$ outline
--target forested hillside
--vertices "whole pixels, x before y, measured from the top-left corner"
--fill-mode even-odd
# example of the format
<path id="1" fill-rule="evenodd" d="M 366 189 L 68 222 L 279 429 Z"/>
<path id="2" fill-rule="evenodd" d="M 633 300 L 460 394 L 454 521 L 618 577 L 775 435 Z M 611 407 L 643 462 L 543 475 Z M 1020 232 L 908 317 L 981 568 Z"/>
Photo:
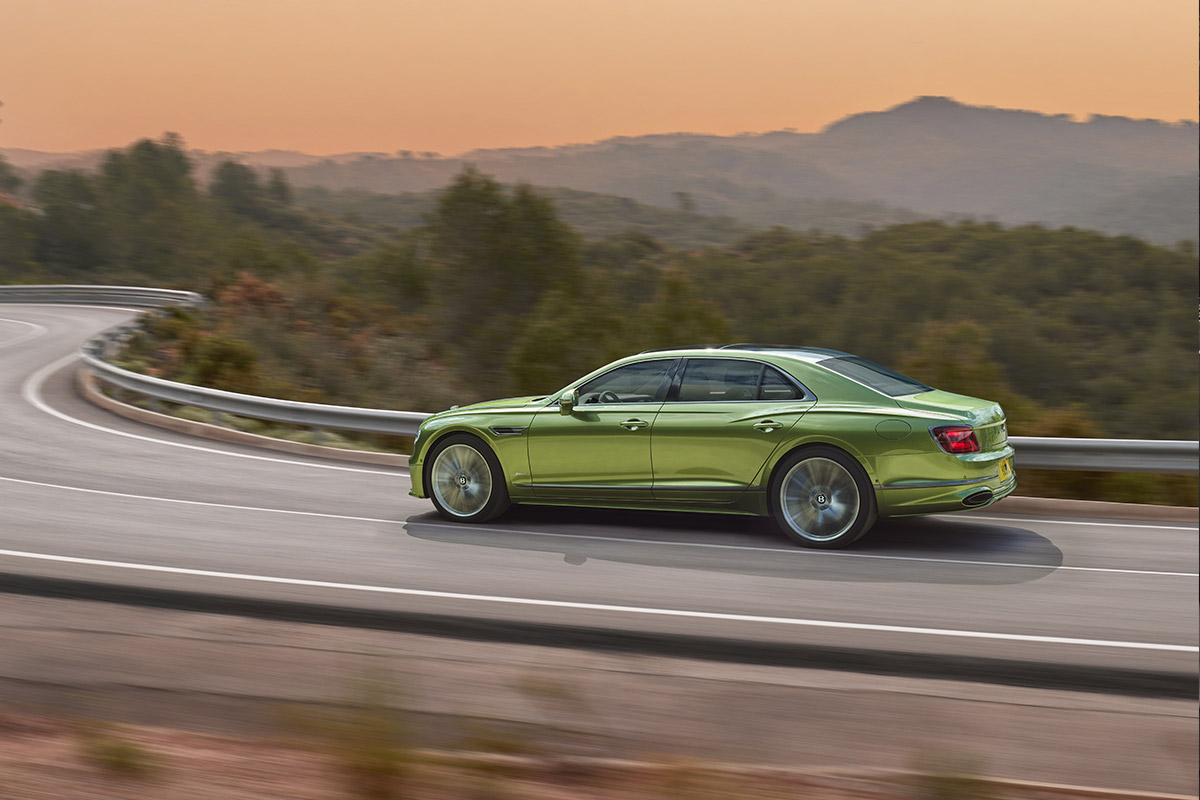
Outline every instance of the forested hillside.
<path id="1" fill-rule="evenodd" d="M 1195 122 L 1172 123 L 1097 115 L 1085 121 L 1027 111 L 965 105 L 943 97 L 922 97 L 884 111 L 852 115 L 814 134 L 785 131 L 727 137 L 693 134 L 624 137 L 585 145 L 476 151 L 451 159 L 407 152 L 345 156 L 289 168 L 289 177 L 298 184 L 385 192 L 422 191 L 442 186 L 465 165 L 471 164 L 503 181 L 563 187 L 631 198 L 650 205 L 677 208 L 682 204 L 702 214 L 726 216 L 757 226 L 783 225 L 797 229 L 822 228 L 820 204 L 832 200 L 876 205 L 846 234 L 880 222 L 880 209 L 893 214 L 882 225 L 919 218 L 974 217 L 1014 224 L 1076 225 L 1116 234 L 1132 234 L 1163 244 L 1197 239 L 1197 130 Z"/>
<path id="2" fill-rule="evenodd" d="M 687 211 L 650 206 L 625 198 L 566 189 L 552 189 L 537 187 L 538 194 L 554 202 L 559 217 L 590 239 L 633 231 L 646 234 L 672 247 L 687 248 L 729 244 L 751 233 L 756 228 L 726 217 L 714 217 Z M 441 195 L 441 189 L 418 193 L 382 194 L 360 190 L 330 190 L 323 187 L 304 187 L 297 190 L 297 201 L 304 206 L 356 224 L 361 223 L 381 227 L 384 233 L 393 234 L 419 227 L 434 210 Z M 832 230 L 842 230 L 838 218 L 827 218 Z"/>
<path id="3" fill-rule="evenodd" d="M 108 153 L 99 172 L 44 171 L 25 184 L 0 166 L 0 189 L 13 199 L 0 205 L 0 279 L 9 282 L 121 282 L 200 290 L 215 301 L 206 311 L 177 313 L 159 321 L 131 356 L 137 368 L 221 388 L 306 400 L 424 410 L 495 396 L 547 392 L 614 357 L 652 347 L 711 341 L 793 342 L 847 350 L 892 365 L 940 387 L 1004 402 L 1015 434 L 1197 438 L 1196 300 L 1198 263 L 1193 245 L 1167 249 L 1131 237 L 991 223 L 926 221 L 889 226 L 855 237 L 778 228 L 732 236 L 729 245 L 680 248 L 639 230 L 586 236 L 561 217 L 553 201 L 527 186 L 511 188 L 468 168 L 417 211 L 398 209 L 394 225 L 383 211 L 330 214 L 304 208 L 284 175 L 225 161 L 199 182 L 181 142 L 171 137 Z"/>
<path id="4" fill-rule="evenodd" d="M 694 210 L 691 199 L 685 195 L 678 198 L 682 208 L 672 209 L 644 204 L 627 198 L 560 188 L 536 187 L 538 193 L 554 202 L 559 216 L 586 237 L 595 238 L 630 232 L 644 233 L 671 247 L 688 248 L 729 245 L 755 231 L 755 227 L 730 217 L 704 215 Z M 441 189 L 418 193 L 383 194 L 358 190 L 332 190 L 321 187 L 304 187 L 297 191 L 298 203 L 352 222 L 387 226 L 397 231 L 417 227 L 434 208 L 441 194 Z M 828 200 L 795 200 L 791 204 L 797 220 L 804 220 L 801 228 L 856 237 L 873 228 L 925 219 L 920 214 L 875 203 Z"/>
<path id="5" fill-rule="evenodd" d="M 283 168 L 292 184 L 390 195 L 439 191 L 469 164 L 503 182 L 553 187 L 629 199 L 648 206 L 731 219 L 744 226 L 781 226 L 857 235 L 865 228 L 929 218 L 995 220 L 1005 224 L 1071 225 L 1116 234 L 1128 234 L 1168 246 L 1198 237 L 1197 175 L 1199 171 L 1195 121 L 1170 122 L 1098 115 L 1080 121 L 1061 115 L 962 104 L 946 97 L 921 97 L 886 110 L 851 115 L 814 134 L 786 130 L 728 137 L 685 133 L 622 137 L 588 144 L 483 150 L 451 157 L 400 149 L 393 153 L 348 153 L 325 157 L 277 150 L 243 154 L 193 153 L 203 176 L 229 157 L 262 168 Z M 58 162 L 84 168 L 101 160 L 101 154 L 45 154 L 13 150 L 13 162 L 36 170 Z"/>

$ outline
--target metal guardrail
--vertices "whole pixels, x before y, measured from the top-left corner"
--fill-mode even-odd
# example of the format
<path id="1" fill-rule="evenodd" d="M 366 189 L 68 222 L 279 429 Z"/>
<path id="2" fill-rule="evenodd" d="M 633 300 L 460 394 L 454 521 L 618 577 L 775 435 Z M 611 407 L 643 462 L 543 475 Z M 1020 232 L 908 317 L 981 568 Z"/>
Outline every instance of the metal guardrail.
<path id="1" fill-rule="evenodd" d="M 1017 467 L 1060 470 L 1197 474 L 1200 470 L 1200 442 L 1183 440 L 1081 439 L 1076 438 L 1010 437 L 1009 441 L 1016 452 Z"/>
<path id="2" fill-rule="evenodd" d="M 336 429 L 406 436 L 415 436 L 421 421 L 430 415 L 419 412 L 362 408 L 291 401 L 237 393 L 190 385 L 132 372 L 107 362 L 131 330 L 131 326 L 123 326 L 104 333 L 87 342 L 81 352 L 82 359 L 99 379 L 114 386 L 159 400 L 239 416 L 300 425 L 316 429 Z"/>
<path id="3" fill-rule="evenodd" d="M 152 307 L 201 305 L 205 301 L 202 295 L 192 292 L 140 287 L 71 285 L 21 285 L 17 286 L 0 286 L 0 302 L 77 304 Z"/>
<path id="4" fill-rule="evenodd" d="M 179 383 L 129 371 L 108 363 L 136 324 L 119 326 L 97 336 L 85 343 L 80 356 L 99 379 L 117 387 L 162 401 L 196 407 L 214 412 L 325 429 L 338 429 L 406 436 L 413 436 L 427 413 L 306 403 L 240 394 Z M 1200 442 L 1177 440 L 1088 439 L 1025 437 L 1010 437 L 1018 467 L 1060 470 L 1197 474 L 1200 470 Z M 200 305 L 204 299 L 196 293 L 134 287 L 58 286 L 0 286 L 0 302 L 74 303 L 147 306 Z"/>
<path id="5" fill-rule="evenodd" d="M 297 402 L 229 392 L 175 382 L 126 370 L 111 364 L 127 336 L 138 326 L 134 323 L 117 326 L 94 337 L 82 347 L 81 358 L 98 379 L 113 386 L 160 401 L 192 406 L 213 412 L 305 426 L 315 430 L 334 429 L 407 436 L 414 436 L 420 423 L 428 413 L 364 408 Z M 198 293 L 142 287 L 70 285 L 23 285 L 19 286 L 0 286 L 0 302 L 78 304 L 149 307 L 199 306 L 206 300 Z"/>

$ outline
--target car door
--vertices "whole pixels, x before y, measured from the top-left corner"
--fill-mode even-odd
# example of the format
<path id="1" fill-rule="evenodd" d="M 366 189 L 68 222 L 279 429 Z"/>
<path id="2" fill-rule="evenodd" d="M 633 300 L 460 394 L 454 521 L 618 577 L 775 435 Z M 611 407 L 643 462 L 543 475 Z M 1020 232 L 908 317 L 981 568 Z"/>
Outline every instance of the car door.
<path id="1" fill-rule="evenodd" d="M 557 404 L 538 410 L 527 433 L 532 491 L 539 498 L 638 502 L 652 500 L 651 437 L 656 418 L 670 384 L 669 376 L 677 359 L 650 359 L 620 366 L 578 387 L 578 402 L 569 415 L 562 415 Z"/>
<path id="2" fill-rule="evenodd" d="M 752 484 L 764 464 L 792 426 L 814 403 L 813 397 L 801 385 L 771 365 L 756 360 L 729 358 L 688 358 L 655 420 L 652 453 L 654 468 L 653 494 L 657 500 L 675 502 L 733 502 Z"/>

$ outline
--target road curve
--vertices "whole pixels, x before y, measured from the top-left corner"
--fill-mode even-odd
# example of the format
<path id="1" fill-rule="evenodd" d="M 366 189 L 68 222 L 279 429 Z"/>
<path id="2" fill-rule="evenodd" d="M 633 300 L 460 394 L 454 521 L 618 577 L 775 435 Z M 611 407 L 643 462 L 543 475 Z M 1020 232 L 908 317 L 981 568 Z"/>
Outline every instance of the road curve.
<path id="1" fill-rule="evenodd" d="M 792 548 L 764 522 L 742 517 L 520 508 L 485 526 L 460 526 L 440 520 L 426 502 L 409 498 L 405 471 L 270 453 L 140 426 L 82 402 L 72 389 L 73 355 L 86 337 L 137 312 L 99 307 L 0 305 L 0 510 L 0 587 L 12 592 L 88 595 L 95 598 L 378 627 L 397 626 L 456 635 L 692 653 L 714 657 L 932 674 L 989 664 L 1002 679 L 1168 694 L 1194 690 L 1197 650 L 1197 530 L 1189 524 L 961 515 L 886 522 L 850 551 L 822 552 Z"/>

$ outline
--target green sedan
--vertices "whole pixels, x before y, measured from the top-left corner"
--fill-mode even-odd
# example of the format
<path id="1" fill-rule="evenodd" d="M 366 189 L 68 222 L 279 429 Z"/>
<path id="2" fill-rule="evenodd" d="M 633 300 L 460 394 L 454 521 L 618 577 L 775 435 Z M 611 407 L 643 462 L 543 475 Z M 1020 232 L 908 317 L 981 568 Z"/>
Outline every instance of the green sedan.
<path id="1" fill-rule="evenodd" d="M 419 429 L 411 459 L 412 496 L 429 498 L 444 517 L 457 522 L 485 522 L 504 512 L 512 503 L 709 512 L 770 516 L 795 543 L 812 548 L 841 548 L 861 538 L 879 518 L 946 512 L 986 506 L 1011 493 L 1016 484 L 1004 413 L 997 403 L 937 390 L 866 359 L 838 351 L 810 347 L 741 344 L 651 351 L 612 362 L 550 395 L 499 400 L 458 407 L 428 417 Z"/>

